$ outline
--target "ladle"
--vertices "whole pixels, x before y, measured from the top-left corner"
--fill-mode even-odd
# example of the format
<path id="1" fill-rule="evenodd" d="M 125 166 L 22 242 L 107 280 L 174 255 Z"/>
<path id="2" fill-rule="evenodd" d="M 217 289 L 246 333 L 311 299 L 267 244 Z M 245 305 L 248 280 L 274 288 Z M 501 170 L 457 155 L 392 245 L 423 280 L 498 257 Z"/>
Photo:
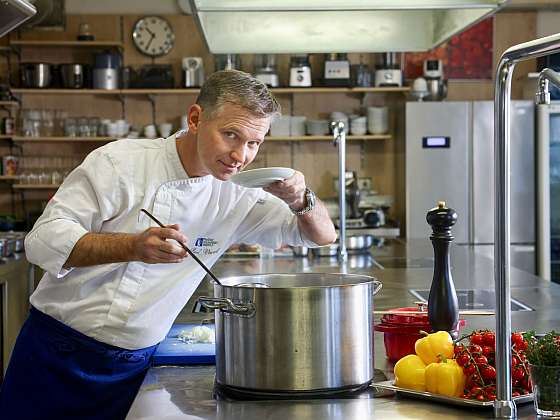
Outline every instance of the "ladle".
<path id="1" fill-rule="evenodd" d="M 223 286 L 221 282 L 217 278 L 203 262 L 183 243 L 179 241 L 176 241 L 206 272 L 218 285 Z M 144 213 L 149 217 L 161 227 L 166 228 L 161 222 L 145 209 L 142 208 L 140 211 Z"/>

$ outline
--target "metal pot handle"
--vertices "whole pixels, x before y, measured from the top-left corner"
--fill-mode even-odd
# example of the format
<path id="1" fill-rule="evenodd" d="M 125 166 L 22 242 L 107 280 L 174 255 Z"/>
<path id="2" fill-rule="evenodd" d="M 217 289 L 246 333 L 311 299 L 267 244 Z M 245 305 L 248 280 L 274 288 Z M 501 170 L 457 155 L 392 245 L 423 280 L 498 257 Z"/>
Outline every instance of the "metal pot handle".
<path id="1" fill-rule="evenodd" d="M 375 296 L 382 288 L 382 283 L 378 281 L 374 281 L 374 285 L 373 296 Z"/>
<path id="2" fill-rule="evenodd" d="M 223 312 L 235 314 L 240 315 L 250 316 L 254 314 L 255 308 L 252 303 L 234 303 L 230 298 L 221 297 L 223 298 L 202 296 L 198 298 L 198 302 L 203 306 L 208 309 L 215 310 L 219 310 Z"/>

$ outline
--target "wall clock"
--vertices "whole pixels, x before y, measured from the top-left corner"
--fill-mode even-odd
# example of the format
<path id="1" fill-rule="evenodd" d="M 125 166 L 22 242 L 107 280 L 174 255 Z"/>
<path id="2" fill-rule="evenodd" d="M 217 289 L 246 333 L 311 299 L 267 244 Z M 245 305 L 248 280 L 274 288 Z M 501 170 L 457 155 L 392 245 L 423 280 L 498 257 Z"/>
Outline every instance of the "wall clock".
<path id="1" fill-rule="evenodd" d="M 132 34 L 134 43 L 140 52 L 146 55 L 153 57 L 162 56 L 168 53 L 173 47 L 175 39 L 175 34 L 169 22 L 161 17 L 155 16 L 145 16 L 137 21 L 134 26 Z"/>

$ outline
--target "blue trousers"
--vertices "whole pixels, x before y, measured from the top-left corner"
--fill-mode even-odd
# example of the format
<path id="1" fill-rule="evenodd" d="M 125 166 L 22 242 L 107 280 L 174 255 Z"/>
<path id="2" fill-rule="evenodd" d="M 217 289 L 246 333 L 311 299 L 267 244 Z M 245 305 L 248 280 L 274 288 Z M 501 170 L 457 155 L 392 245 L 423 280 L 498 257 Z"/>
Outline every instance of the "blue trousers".
<path id="1" fill-rule="evenodd" d="M 24 324 L 17 339 L 5 377 L 0 390 L 0 420 L 67 419 L 87 419 L 120 420 L 125 418 L 151 364 L 151 358 L 158 345 L 138 350 L 128 350 L 101 343 L 73 329 L 32 307 L 28 318 Z"/>

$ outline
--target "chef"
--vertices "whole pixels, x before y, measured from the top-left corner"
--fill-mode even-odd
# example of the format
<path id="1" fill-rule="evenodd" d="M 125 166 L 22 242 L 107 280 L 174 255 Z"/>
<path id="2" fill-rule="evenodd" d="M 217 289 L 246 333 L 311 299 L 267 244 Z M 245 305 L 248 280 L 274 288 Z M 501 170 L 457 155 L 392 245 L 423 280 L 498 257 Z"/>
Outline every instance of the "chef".
<path id="1" fill-rule="evenodd" d="M 174 320 L 203 279 L 205 272 L 175 241 L 183 242 L 209 267 L 234 243 L 257 243 L 274 249 L 283 244 L 313 246 L 335 242 L 336 233 L 325 207 L 306 185 L 303 174 L 297 171 L 290 178 L 276 182 L 263 189 L 247 189 L 229 181 L 253 161 L 280 107 L 264 84 L 241 71 L 221 71 L 209 76 L 196 101 L 188 110 L 188 131 L 177 133 L 166 139 L 122 139 L 95 150 L 68 176 L 26 238 L 25 247 L 28 260 L 46 271 L 31 299 L 31 310 L 17 340 L 0 394 L 0 415 L 3 419 L 68 418 L 93 419 L 121 419 L 125 417 L 142 382 L 158 343 L 164 339 Z M 139 211 L 145 207 L 167 227 L 161 229 Z"/>

